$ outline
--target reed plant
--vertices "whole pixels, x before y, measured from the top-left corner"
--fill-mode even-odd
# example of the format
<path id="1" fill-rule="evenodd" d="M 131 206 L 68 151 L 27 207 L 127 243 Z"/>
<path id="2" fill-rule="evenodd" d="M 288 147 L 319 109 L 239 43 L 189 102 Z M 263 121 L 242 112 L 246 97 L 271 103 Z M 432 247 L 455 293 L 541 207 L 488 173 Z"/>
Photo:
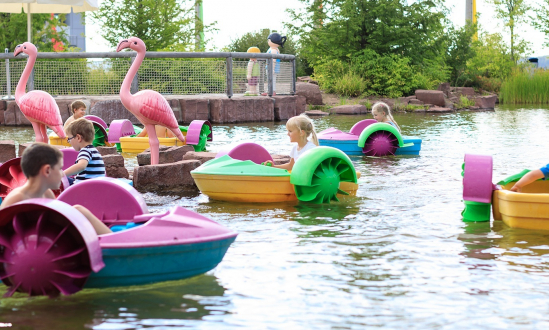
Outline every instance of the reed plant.
<path id="1" fill-rule="evenodd" d="M 510 104 L 549 104 L 549 70 L 543 69 L 524 69 L 520 70 L 518 69 L 513 71 L 510 77 L 502 84 L 499 97 L 501 103 Z"/>

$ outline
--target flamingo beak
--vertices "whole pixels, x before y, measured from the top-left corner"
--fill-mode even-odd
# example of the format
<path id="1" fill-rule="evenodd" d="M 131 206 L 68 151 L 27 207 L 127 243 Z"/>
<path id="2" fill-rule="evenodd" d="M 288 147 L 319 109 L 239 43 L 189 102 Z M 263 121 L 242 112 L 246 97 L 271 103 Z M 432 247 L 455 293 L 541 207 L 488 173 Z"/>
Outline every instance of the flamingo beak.
<path id="1" fill-rule="evenodd" d="M 127 48 L 129 48 L 130 44 L 128 40 L 127 39 L 123 39 L 125 40 L 120 41 L 117 47 L 116 51 L 119 52 L 124 49 Z"/>
<path id="2" fill-rule="evenodd" d="M 14 57 L 23 52 L 23 48 L 21 44 L 19 45 L 17 45 L 14 50 Z"/>

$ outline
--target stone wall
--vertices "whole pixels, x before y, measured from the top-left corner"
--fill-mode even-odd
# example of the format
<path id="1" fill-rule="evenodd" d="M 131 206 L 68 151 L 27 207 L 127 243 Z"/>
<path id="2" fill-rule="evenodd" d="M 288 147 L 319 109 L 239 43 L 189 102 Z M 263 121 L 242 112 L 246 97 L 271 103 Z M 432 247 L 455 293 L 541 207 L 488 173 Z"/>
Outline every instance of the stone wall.
<path id="1" fill-rule="evenodd" d="M 285 120 L 306 111 L 307 104 L 304 96 L 292 95 L 269 97 L 234 97 L 229 99 L 225 96 L 214 95 L 201 97 L 171 96 L 166 97 L 179 123 L 183 125 L 187 125 L 194 120 L 208 120 L 214 124 L 246 122 L 258 122 L 280 120 Z M 134 124 L 139 124 L 138 119 L 124 107 L 118 96 L 66 96 L 55 98 L 64 122 L 71 114 L 70 105 L 74 100 L 80 99 L 85 101 L 89 106 L 87 114 L 98 116 L 108 123 L 116 119 L 128 119 Z M 22 113 L 14 100 L 0 100 L 0 125 L 15 126 L 27 126 L 31 123 Z"/>

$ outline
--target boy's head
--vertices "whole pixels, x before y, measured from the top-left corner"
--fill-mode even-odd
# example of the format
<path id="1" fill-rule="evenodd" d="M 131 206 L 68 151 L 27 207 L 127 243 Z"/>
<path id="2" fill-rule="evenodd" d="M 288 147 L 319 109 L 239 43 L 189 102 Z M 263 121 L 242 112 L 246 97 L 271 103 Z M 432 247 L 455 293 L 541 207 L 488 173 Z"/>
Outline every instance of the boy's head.
<path id="1" fill-rule="evenodd" d="M 86 105 L 83 101 L 77 100 L 78 101 L 74 101 L 71 105 L 71 111 L 72 111 L 75 118 L 80 118 L 84 116 L 85 114 L 86 109 Z"/>
<path id="2" fill-rule="evenodd" d="M 21 165 L 23 172 L 27 178 L 32 178 L 38 176 L 43 170 L 48 175 L 54 171 L 61 172 L 63 164 L 63 155 L 60 150 L 45 143 L 34 143 L 23 152 L 21 159 Z M 58 189 L 61 178 L 60 173 L 54 173 L 55 175 L 59 174 L 57 185 L 54 189 Z M 53 178 L 57 181 L 57 177 Z"/>
<path id="3" fill-rule="evenodd" d="M 92 122 L 84 118 L 80 118 L 75 120 L 68 125 L 66 129 L 66 134 L 67 134 L 69 142 L 77 151 L 82 148 L 76 148 L 76 145 L 80 146 L 82 144 L 91 144 L 94 139 L 95 135 L 95 131 Z"/>

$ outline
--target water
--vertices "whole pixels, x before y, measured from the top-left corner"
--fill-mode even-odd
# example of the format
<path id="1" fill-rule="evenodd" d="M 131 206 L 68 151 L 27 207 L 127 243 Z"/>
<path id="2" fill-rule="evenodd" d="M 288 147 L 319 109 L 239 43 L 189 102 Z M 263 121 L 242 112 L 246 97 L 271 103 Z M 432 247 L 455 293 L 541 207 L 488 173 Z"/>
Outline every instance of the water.
<path id="1" fill-rule="evenodd" d="M 314 205 L 295 203 L 258 204 L 235 204 L 213 201 L 202 195 L 178 196 L 159 196 L 151 193 L 143 194 L 151 211 L 162 211 L 175 204 L 190 208 L 240 233 L 219 266 L 205 275 L 186 280 L 133 287 L 83 291 L 72 296 L 53 299 L 18 297 L 0 300 L 0 323 L 11 323 L 13 329 L 171 329 L 184 328 L 207 329 L 360 329 L 369 328 L 404 329 L 548 329 L 547 302 L 549 298 L 549 232 L 511 229 L 500 222 L 484 223 L 462 223 L 461 218 L 461 165 L 466 152 L 494 155 L 494 182 L 527 168 L 538 168 L 548 163 L 549 109 L 527 108 L 500 108 L 493 112 L 464 112 L 438 115 L 424 114 L 404 114 L 395 116 L 406 135 L 422 137 L 423 143 L 420 157 L 352 158 L 362 177 L 357 195 L 329 205 Z M 271 152 L 287 154 L 291 148 L 282 123 L 253 123 L 214 126 L 214 141 L 208 147 L 213 152 L 232 142 L 259 141 Z M 331 116 L 314 120 L 319 130 L 333 126 L 345 130 L 366 116 Z M 32 130 L 0 127 L 0 141 L 10 136 L 24 143 L 32 138 Z M 135 166 L 135 162 L 127 158 L 127 166 Z"/>

